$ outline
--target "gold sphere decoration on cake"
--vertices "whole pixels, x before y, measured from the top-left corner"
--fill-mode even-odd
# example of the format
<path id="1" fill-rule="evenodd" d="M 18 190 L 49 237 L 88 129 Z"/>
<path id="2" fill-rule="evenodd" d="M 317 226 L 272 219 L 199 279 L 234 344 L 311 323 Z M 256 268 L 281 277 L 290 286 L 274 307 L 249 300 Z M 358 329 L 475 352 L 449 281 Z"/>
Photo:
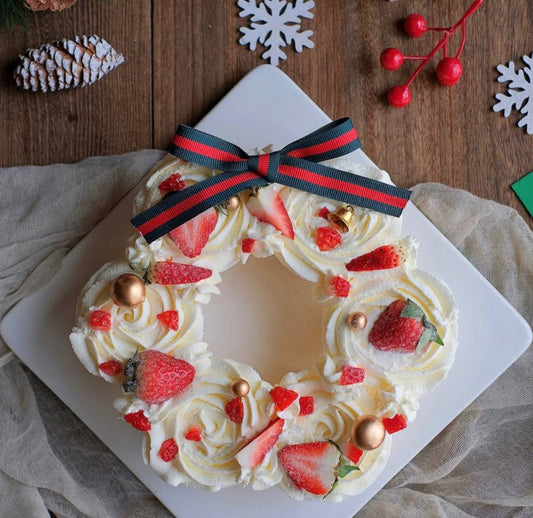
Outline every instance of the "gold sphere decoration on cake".
<path id="1" fill-rule="evenodd" d="M 120 307 L 133 308 L 143 303 L 146 296 L 146 286 L 144 281 L 138 276 L 134 274 L 122 274 L 114 280 L 111 289 L 111 297 L 114 303 Z"/>
<path id="2" fill-rule="evenodd" d="M 241 202 L 240 197 L 237 195 L 233 195 L 235 196 L 232 196 L 226 200 L 221 204 L 223 208 L 224 209 L 228 211 L 233 211 L 237 210 L 240 206 Z"/>
<path id="3" fill-rule="evenodd" d="M 329 213 L 327 216 L 329 221 L 333 227 L 342 233 L 346 233 L 350 230 L 352 222 L 354 215 L 354 208 L 349 205 L 342 207 L 335 212 Z"/>
<path id="4" fill-rule="evenodd" d="M 356 420 L 351 431 L 351 441 L 353 445 L 363 450 L 373 450 L 379 447 L 383 442 L 385 438 L 386 432 L 385 428 L 381 420 L 375 416 L 371 415 L 363 415 Z"/>
<path id="5" fill-rule="evenodd" d="M 240 397 L 245 396 L 249 393 L 250 389 L 249 383 L 244 379 L 241 378 L 232 382 L 231 387 L 231 388 L 235 395 L 239 396 Z"/>
<path id="6" fill-rule="evenodd" d="M 367 324 L 367 318 L 365 314 L 361 312 L 353 312 L 348 317 L 348 323 L 353 330 L 357 331 L 361 330 L 365 328 Z"/>

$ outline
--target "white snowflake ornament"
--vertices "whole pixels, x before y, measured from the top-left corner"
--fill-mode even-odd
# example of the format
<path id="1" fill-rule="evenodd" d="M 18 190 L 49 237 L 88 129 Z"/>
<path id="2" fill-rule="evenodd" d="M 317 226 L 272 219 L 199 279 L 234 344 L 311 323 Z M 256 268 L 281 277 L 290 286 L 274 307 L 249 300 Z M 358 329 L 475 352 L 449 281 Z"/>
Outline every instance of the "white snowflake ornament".
<path id="1" fill-rule="evenodd" d="M 315 2 L 311 0 L 295 0 L 291 2 L 284 0 L 263 0 L 258 3 L 254 0 L 240 0 L 236 3 L 241 10 L 239 17 L 251 17 L 250 27 L 241 27 L 240 31 L 243 35 L 238 42 L 242 45 L 248 45 L 253 52 L 256 48 L 258 42 L 268 49 L 261 55 L 264 59 L 269 60 L 272 65 L 277 66 L 280 59 L 286 60 L 287 56 L 281 49 L 293 43 L 296 51 L 301 53 L 304 47 L 313 48 L 314 44 L 310 39 L 314 31 L 309 30 L 301 32 L 301 18 L 313 18 L 312 10 Z"/>
<path id="2" fill-rule="evenodd" d="M 509 82 L 508 89 L 509 95 L 501 94 L 494 95 L 498 101 L 493 107 L 493 111 L 497 112 L 502 111 L 505 117 L 509 117 L 513 108 L 525 116 L 518 121 L 518 127 L 525 127 L 527 134 L 533 135 L 533 54 L 530 56 L 525 55 L 522 58 L 526 66 L 516 71 L 514 62 L 509 62 L 508 66 L 498 64 L 497 71 L 501 74 L 497 81 L 501 83 Z"/>

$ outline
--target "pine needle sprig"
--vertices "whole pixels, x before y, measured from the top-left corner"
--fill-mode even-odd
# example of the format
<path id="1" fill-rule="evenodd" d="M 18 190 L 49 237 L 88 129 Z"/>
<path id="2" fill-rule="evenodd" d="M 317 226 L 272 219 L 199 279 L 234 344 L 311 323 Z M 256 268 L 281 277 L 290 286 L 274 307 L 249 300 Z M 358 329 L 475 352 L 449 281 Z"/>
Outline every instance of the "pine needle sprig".
<path id="1" fill-rule="evenodd" d="M 20 26 L 25 30 L 29 30 L 30 26 L 30 15 L 31 11 L 27 9 L 23 0 L 0 0 L 0 29 L 10 32 L 15 26 Z"/>

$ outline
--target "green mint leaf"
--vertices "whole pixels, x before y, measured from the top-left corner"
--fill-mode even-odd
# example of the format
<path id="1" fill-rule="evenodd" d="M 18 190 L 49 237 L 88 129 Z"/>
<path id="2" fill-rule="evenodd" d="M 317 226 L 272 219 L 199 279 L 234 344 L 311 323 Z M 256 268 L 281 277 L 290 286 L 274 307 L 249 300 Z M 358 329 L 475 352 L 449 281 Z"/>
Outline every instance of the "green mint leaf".
<path id="1" fill-rule="evenodd" d="M 403 309 L 400 316 L 406 318 L 419 318 L 421 319 L 425 317 L 423 310 L 415 303 L 408 298 L 408 303 Z"/>
<path id="2" fill-rule="evenodd" d="M 344 465 L 340 465 L 337 470 L 337 474 L 338 478 L 343 478 L 350 473 L 357 470 L 358 472 L 359 468 L 356 466 Z"/>
<path id="3" fill-rule="evenodd" d="M 444 346 L 442 339 L 438 333 L 435 333 L 437 334 L 433 337 L 433 341 L 438 344 L 442 346 Z"/>

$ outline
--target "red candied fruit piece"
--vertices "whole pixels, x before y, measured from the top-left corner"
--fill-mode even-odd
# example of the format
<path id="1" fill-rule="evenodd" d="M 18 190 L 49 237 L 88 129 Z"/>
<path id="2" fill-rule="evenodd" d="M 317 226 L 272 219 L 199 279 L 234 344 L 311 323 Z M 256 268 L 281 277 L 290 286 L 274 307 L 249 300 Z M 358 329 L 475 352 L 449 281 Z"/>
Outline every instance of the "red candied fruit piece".
<path id="1" fill-rule="evenodd" d="M 275 387 L 269 392 L 275 404 L 278 411 L 283 411 L 291 404 L 295 401 L 299 394 L 295 391 L 281 387 Z"/>
<path id="2" fill-rule="evenodd" d="M 360 449 L 355 446 L 350 442 L 349 442 L 347 447 L 346 456 L 349 460 L 356 464 L 358 463 L 363 454 L 363 450 Z"/>
<path id="3" fill-rule="evenodd" d="M 144 413 L 142 409 L 138 411 L 133 413 L 129 413 L 124 416 L 124 420 L 129 423 L 133 427 L 138 430 L 143 431 L 147 431 L 151 430 L 151 424 L 148 419 Z"/>
<path id="4" fill-rule="evenodd" d="M 197 442 L 201 441 L 201 431 L 199 428 L 195 427 L 191 427 L 187 432 L 185 435 L 185 439 Z"/>
<path id="5" fill-rule="evenodd" d="M 163 442 L 158 453 L 161 459 L 165 462 L 169 462 L 173 460 L 177 454 L 179 450 L 178 446 L 173 438 L 169 438 L 164 441 Z"/>
<path id="6" fill-rule="evenodd" d="M 242 423 L 244 416 L 244 406 L 241 397 L 236 397 L 228 402 L 225 406 L 225 411 L 228 417 L 232 422 L 237 423 Z"/>
<path id="7" fill-rule="evenodd" d="M 255 239 L 249 238 L 245 238 L 242 242 L 241 246 L 243 254 L 244 253 L 251 253 L 253 252 L 256 241 Z"/>
<path id="8" fill-rule="evenodd" d="M 301 396 L 299 400 L 300 408 L 299 416 L 304 416 L 312 414 L 314 411 L 314 400 L 313 396 Z"/>
<path id="9" fill-rule="evenodd" d="M 320 251 L 328 251 L 332 250 L 336 248 L 341 244 L 342 238 L 341 234 L 332 228 L 330 227 L 321 227 L 317 229 L 316 242 Z"/>
<path id="10" fill-rule="evenodd" d="M 330 295 L 334 295 L 338 297 L 348 297 L 351 286 L 350 282 L 343 278 L 339 276 L 334 276 L 329 282 L 328 291 Z"/>
<path id="11" fill-rule="evenodd" d="M 101 310 L 95 310 L 90 313 L 89 319 L 89 323 L 90 327 L 94 330 L 103 331 L 107 331 L 111 330 L 111 313 Z"/>
<path id="12" fill-rule="evenodd" d="M 177 331 L 179 327 L 179 313 L 175 310 L 170 310 L 157 314 L 156 316 L 159 321 L 169 329 Z"/>
<path id="13" fill-rule="evenodd" d="M 365 369 L 348 365 L 344 365 L 342 369 L 341 377 L 340 382 L 341 385 L 350 385 L 360 383 L 364 381 L 365 373 Z"/>
<path id="14" fill-rule="evenodd" d="M 121 363 L 116 360 L 110 360 L 99 364 L 99 369 L 105 374 L 109 376 L 115 376 L 119 374 L 123 371 L 123 367 L 122 363 Z"/>
<path id="15" fill-rule="evenodd" d="M 186 187 L 185 182 L 181 180 L 181 175 L 178 173 L 174 173 L 159 184 L 158 188 L 163 192 L 170 192 L 181 191 Z"/>
<path id="16" fill-rule="evenodd" d="M 396 414 L 391 418 L 383 418 L 382 421 L 387 432 L 391 434 L 395 433 L 407 427 L 407 422 L 406 417 L 400 414 Z"/>
<path id="17" fill-rule="evenodd" d="M 324 219 L 328 220 L 328 215 L 330 212 L 330 211 L 327 207 L 323 207 L 319 210 L 318 215 L 318 216 Z"/>

